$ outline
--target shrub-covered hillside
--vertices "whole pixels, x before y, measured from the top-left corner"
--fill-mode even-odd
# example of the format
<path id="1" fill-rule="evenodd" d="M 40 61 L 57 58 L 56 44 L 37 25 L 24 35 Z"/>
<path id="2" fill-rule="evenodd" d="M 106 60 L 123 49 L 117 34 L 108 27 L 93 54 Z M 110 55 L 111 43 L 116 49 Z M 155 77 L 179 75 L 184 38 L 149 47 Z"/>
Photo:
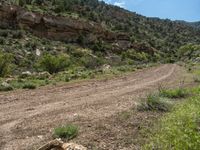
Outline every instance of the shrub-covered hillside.
<path id="1" fill-rule="evenodd" d="M 148 18 L 115 6 L 109 5 L 97 0 L 8 0 L 1 2 L 0 9 L 0 51 L 2 62 L 9 56 L 7 67 L 0 76 L 5 76 L 5 72 L 11 74 L 19 74 L 23 71 L 29 71 L 34 72 L 47 71 L 50 73 L 55 73 L 73 68 L 96 69 L 104 65 L 117 66 L 128 66 L 133 65 L 135 66 L 152 62 L 175 62 L 179 57 L 177 51 L 180 47 L 189 44 L 200 44 L 200 30 L 179 22 L 175 22 L 168 20 L 164 20 L 156 18 Z"/>
<path id="2" fill-rule="evenodd" d="M 189 26 L 199 29 L 200 29 L 200 21 L 196 22 L 192 22 L 180 21 L 176 21 L 178 22 L 186 25 Z"/>
<path id="3" fill-rule="evenodd" d="M 98 0 L 41 0 L 17 0 L 18 4 L 30 10 L 35 11 L 42 13 L 45 13 L 57 15 L 61 15 L 65 16 L 68 15 L 72 17 L 84 19 L 96 22 L 101 24 L 105 28 L 112 31 L 117 32 L 124 32 L 130 35 L 132 42 L 145 42 L 157 49 L 165 52 L 168 51 L 172 52 L 172 51 L 188 42 L 192 43 L 199 42 L 200 31 L 189 26 L 177 22 L 173 22 L 169 20 L 163 20 L 156 18 L 149 18 L 136 14 L 115 6 L 108 5 L 103 2 L 99 2 Z"/>

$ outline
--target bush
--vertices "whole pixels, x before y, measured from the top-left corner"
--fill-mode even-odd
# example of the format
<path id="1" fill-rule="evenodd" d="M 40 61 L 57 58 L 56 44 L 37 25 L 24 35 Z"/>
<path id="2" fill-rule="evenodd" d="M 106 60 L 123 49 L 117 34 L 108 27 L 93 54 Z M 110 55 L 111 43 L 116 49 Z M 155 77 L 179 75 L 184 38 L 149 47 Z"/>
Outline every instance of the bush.
<path id="1" fill-rule="evenodd" d="M 147 100 L 146 101 L 141 103 L 138 108 L 139 111 L 159 111 L 166 112 L 170 110 L 170 104 L 159 97 L 159 95 L 155 94 L 151 94 L 147 96 Z"/>
<path id="2" fill-rule="evenodd" d="M 0 85 L 0 91 L 11 91 L 15 89 L 11 86 L 4 86 Z"/>
<path id="3" fill-rule="evenodd" d="M 89 56 L 84 56 L 86 57 L 82 57 L 80 60 L 84 66 L 88 69 L 94 69 L 99 67 L 103 65 L 105 61 L 104 59 L 100 57 L 101 58 L 97 57 Z"/>
<path id="4" fill-rule="evenodd" d="M 124 60 L 129 59 L 137 61 L 148 62 L 149 60 L 149 54 L 142 52 L 137 52 L 137 51 L 133 49 L 130 49 L 122 53 L 122 59 Z"/>
<path id="5" fill-rule="evenodd" d="M 183 88 L 180 88 L 176 89 L 173 90 L 171 89 L 172 90 L 161 89 L 159 93 L 160 93 L 160 96 L 168 98 L 186 98 L 184 97 L 188 96 L 188 92 L 184 89 Z"/>
<path id="6" fill-rule="evenodd" d="M 36 85 L 32 83 L 26 83 L 21 87 L 24 89 L 36 89 Z"/>
<path id="7" fill-rule="evenodd" d="M 22 31 L 18 30 L 12 33 L 12 38 L 19 39 L 23 38 L 23 37 L 25 33 Z"/>
<path id="8" fill-rule="evenodd" d="M 54 134 L 60 138 L 65 138 L 69 140 L 75 138 L 78 134 L 78 127 L 73 125 L 65 125 L 67 126 L 58 127 L 54 129 Z"/>
<path id="9" fill-rule="evenodd" d="M 4 30 L 0 29 L 0 36 L 5 37 L 3 38 L 8 37 L 9 33 L 9 31 L 8 30 Z"/>
<path id="10" fill-rule="evenodd" d="M 196 76 L 192 79 L 194 79 L 194 82 L 199 83 L 200 83 L 200 76 Z"/>
<path id="11" fill-rule="evenodd" d="M 191 58 L 195 58 L 199 56 L 199 52 L 198 54 L 197 51 L 200 51 L 200 45 L 188 44 L 186 45 L 185 45 L 179 48 L 177 52 L 178 57 L 181 58 L 183 57 L 191 59 Z"/>
<path id="12" fill-rule="evenodd" d="M 39 67 L 43 69 L 43 70 L 48 72 L 52 74 L 55 73 L 57 73 L 66 69 L 69 65 L 70 64 L 69 57 L 65 55 L 62 55 L 54 56 L 50 54 L 47 54 L 43 56 L 39 62 Z"/>
<path id="13" fill-rule="evenodd" d="M 12 68 L 12 55 L 7 53 L 4 54 L 0 52 L 0 77 L 4 77 L 5 75 L 9 74 Z"/>
<path id="14" fill-rule="evenodd" d="M 5 38 L 1 37 L 0 38 L 0 44 L 3 45 L 5 44 Z"/>

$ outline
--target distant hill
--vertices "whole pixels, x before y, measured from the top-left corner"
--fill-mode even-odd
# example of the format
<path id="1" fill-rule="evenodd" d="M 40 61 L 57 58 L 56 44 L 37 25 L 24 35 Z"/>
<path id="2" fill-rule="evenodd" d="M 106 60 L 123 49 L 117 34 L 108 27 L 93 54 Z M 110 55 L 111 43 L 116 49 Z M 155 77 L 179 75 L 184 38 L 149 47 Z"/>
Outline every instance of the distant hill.
<path id="1" fill-rule="evenodd" d="M 182 23 L 189 26 L 200 29 L 200 21 L 196 22 L 190 22 L 182 21 L 178 21 L 176 22 Z"/>
<path id="2" fill-rule="evenodd" d="M 200 21 L 198 22 L 189 23 L 194 27 L 199 28 L 200 28 Z"/>

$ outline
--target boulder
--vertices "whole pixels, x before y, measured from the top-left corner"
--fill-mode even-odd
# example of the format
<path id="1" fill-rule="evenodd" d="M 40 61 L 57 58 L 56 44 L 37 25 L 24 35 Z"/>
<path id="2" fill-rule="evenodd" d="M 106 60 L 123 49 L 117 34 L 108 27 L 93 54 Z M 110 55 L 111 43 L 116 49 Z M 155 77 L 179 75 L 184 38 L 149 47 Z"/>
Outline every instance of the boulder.
<path id="1" fill-rule="evenodd" d="M 107 64 L 104 64 L 102 67 L 102 71 L 105 72 L 109 71 L 111 68 L 111 66 Z"/>
<path id="2" fill-rule="evenodd" d="M 21 78 L 25 78 L 33 76 L 31 75 L 33 74 L 29 71 L 24 71 L 26 72 L 22 72 L 20 76 Z"/>
<path id="3" fill-rule="evenodd" d="M 51 75 L 49 72 L 45 71 L 44 72 L 40 72 L 37 74 L 37 78 L 40 79 L 48 79 Z"/>
<path id="4" fill-rule="evenodd" d="M 81 145 L 80 145 L 73 143 L 65 143 L 59 139 L 54 139 L 56 140 L 51 141 L 48 143 L 39 148 L 38 150 L 87 150 L 87 148 Z"/>

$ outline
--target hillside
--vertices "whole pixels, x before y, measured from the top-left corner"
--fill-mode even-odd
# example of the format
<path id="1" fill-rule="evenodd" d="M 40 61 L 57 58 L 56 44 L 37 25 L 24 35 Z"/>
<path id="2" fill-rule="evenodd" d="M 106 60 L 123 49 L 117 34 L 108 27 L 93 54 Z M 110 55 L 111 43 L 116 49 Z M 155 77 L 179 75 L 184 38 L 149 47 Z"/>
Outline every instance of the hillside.
<path id="1" fill-rule="evenodd" d="M 200 28 L 200 22 L 196 22 L 192 23 L 193 26 L 199 28 Z"/>
<path id="2" fill-rule="evenodd" d="M 188 26 L 192 26 L 191 27 L 199 29 L 200 27 L 200 21 L 196 22 L 192 22 L 180 21 L 176 21 L 183 24 L 184 24 Z"/>
<path id="3" fill-rule="evenodd" d="M 182 46 L 189 44 L 196 44 L 200 43 L 200 30 L 191 26 L 178 22 L 156 18 L 148 18 L 115 6 L 109 5 L 101 1 L 95 0 L 36 0 L 32 1 L 28 0 L 11 0 L 7 1 L 2 1 L 0 5 L 0 50 L 2 53 L 0 58 L 10 58 L 0 75 L 4 76 L 8 74 L 20 75 L 24 71 L 38 72 L 47 71 L 52 74 L 67 70 L 76 74 L 83 71 L 94 70 L 100 71 L 103 66 L 117 67 L 121 70 L 120 66 L 129 66 L 124 70 L 132 68 L 138 68 L 142 65 L 159 62 L 163 63 L 168 62 L 173 62 L 178 60 L 177 50 Z"/>

